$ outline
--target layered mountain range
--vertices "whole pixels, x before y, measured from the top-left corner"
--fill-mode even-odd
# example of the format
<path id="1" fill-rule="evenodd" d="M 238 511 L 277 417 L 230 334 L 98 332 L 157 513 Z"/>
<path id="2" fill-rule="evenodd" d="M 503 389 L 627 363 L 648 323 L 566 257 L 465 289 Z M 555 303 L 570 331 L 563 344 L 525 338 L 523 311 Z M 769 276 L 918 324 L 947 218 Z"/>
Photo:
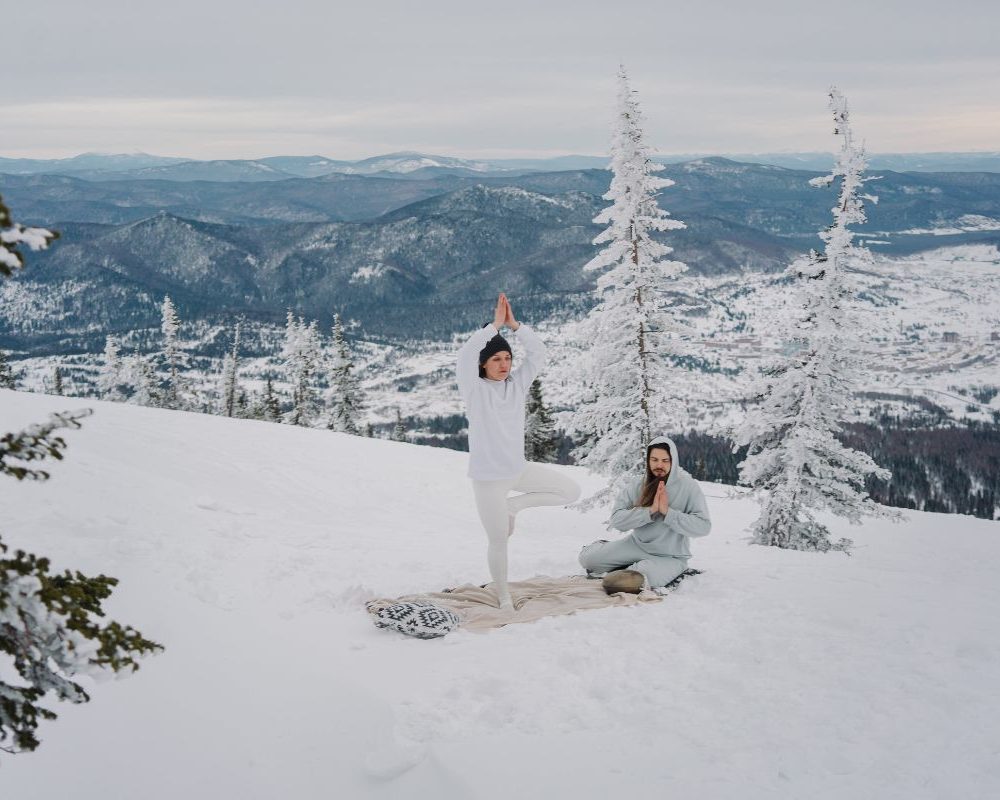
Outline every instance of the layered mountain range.
<path id="1" fill-rule="evenodd" d="M 397 154 L 410 172 L 334 173 L 310 177 L 288 177 L 308 164 L 278 158 L 252 162 L 217 162 L 227 171 L 244 167 L 255 175 L 261 162 L 282 179 L 167 180 L 160 177 L 86 179 L 67 174 L 0 174 L 0 193 L 21 222 L 56 227 L 63 236 L 50 251 L 31 255 L 30 267 L 18 281 L 38 287 L 59 311 L 46 314 L 11 301 L 17 282 L 9 282 L 7 303 L 0 307 L 0 347 L 27 355 L 100 349 L 105 334 L 158 325 L 156 301 L 169 293 L 186 319 L 227 320 L 238 315 L 279 324 L 288 309 L 326 323 L 335 311 L 354 323 L 356 332 L 372 337 L 440 337 L 477 325 L 491 296 L 501 289 L 518 298 L 520 310 L 530 319 L 575 316 L 591 305 L 594 275 L 581 269 L 596 251 L 591 241 L 600 229 L 591 222 L 603 206 L 611 174 L 601 169 L 469 175 L 475 165 L 420 165 L 408 154 Z M 781 270 L 798 254 L 821 243 L 816 233 L 828 223 L 835 190 L 809 187 L 817 172 L 707 158 L 667 166 L 663 174 L 677 182 L 661 194 L 661 204 L 688 227 L 664 237 L 695 275 Z M 865 230 L 875 249 L 900 254 L 960 243 L 1000 243 L 1000 173 L 885 173 L 869 186 L 880 202 L 868 205 L 870 221 Z M 132 169 L 141 172 L 186 168 L 184 163 L 145 163 Z"/>
<path id="2" fill-rule="evenodd" d="M 0 174 L 62 174 L 95 180 L 146 179 L 179 180 L 233 180 L 238 181 L 281 180 L 293 177 L 315 177 L 337 173 L 357 175 L 419 175 L 434 172 L 469 175 L 504 174 L 515 172 L 542 172 L 605 168 L 609 162 L 606 156 L 572 155 L 537 158 L 467 159 L 405 151 L 356 160 L 331 159 L 323 156 L 280 156 L 254 159 L 198 160 L 151 155 L 143 153 L 121 154 L 87 153 L 63 159 L 0 158 Z M 871 154 L 868 159 L 872 169 L 921 172 L 1000 171 L 1000 152 L 937 152 L 933 153 Z M 797 169 L 828 170 L 834 161 L 831 153 L 804 153 L 724 154 L 729 160 Z M 654 156 L 653 160 L 663 164 L 680 163 L 705 158 L 709 153 Z"/>

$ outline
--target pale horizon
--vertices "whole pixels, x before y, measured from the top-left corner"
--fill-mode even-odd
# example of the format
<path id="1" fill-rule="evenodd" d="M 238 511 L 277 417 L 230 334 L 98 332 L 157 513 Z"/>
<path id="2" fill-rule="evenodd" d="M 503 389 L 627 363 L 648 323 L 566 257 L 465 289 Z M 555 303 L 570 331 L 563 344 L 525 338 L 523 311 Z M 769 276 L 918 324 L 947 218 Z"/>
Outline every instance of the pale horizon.
<path id="1" fill-rule="evenodd" d="M 457 152 L 421 151 L 410 148 L 402 148 L 397 150 L 367 153 L 354 158 L 318 152 L 274 152 L 249 156 L 234 156 L 218 155 L 198 156 L 179 153 L 150 152 L 138 149 L 114 151 L 91 150 L 39 155 L 22 155 L 6 151 L 0 152 L 0 158 L 35 160 L 65 160 L 83 156 L 146 156 L 156 158 L 174 158 L 189 161 L 258 161 L 269 158 L 282 157 L 317 157 L 335 161 L 361 161 L 372 158 L 407 153 L 415 153 L 431 157 L 449 157 L 472 161 L 478 160 L 489 161 L 567 158 L 608 158 L 608 153 L 594 153 L 551 151 L 527 151 L 510 154 L 481 153 L 473 151 Z M 793 150 L 701 152 L 653 152 L 653 158 L 706 157 L 724 157 L 750 155 L 801 156 L 835 155 L 835 149 L 825 150 Z M 868 157 L 893 156 L 972 155 L 1000 155 L 1000 148 L 979 150 L 895 151 L 867 152 Z"/>
<path id="2" fill-rule="evenodd" d="M 836 149 L 825 94 L 835 84 L 847 95 L 856 133 L 873 153 L 996 152 L 1000 147 L 1000 61 L 993 42 L 1000 25 L 1000 8 L 973 0 L 954 0 L 947 15 L 897 0 L 876 4 L 843 0 L 835 6 L 789 0 L 765 0 L 748 7 L 713 1 L 671 9 L 650 0 L 625 1 L 612 11 L 596 0 L 557 0 L 544 4 L 512 0 L 502 8 L 479 8 L 454 0 L 433 0 L 420 6 L 393 0 L 371 7 L 305 0 L 289 0 L 277 14 L 270 4 L 253 0 L 177 1 L 168 8 L 111 0 L 71 7 L 54 0 L 38 0 L 18 11 L 18 34 L 6 44 L 8 80 L 0 110 L 0 151 L 12 158 L 63 158 L 87 152 L 166 154 L 193 160 L 251 159 L 277 155 L 318 155 L 346 161 L 405 150 L 467 158 L 544 158 L 565 155 L 605 155 L 608 148 L 618 65 L 624 62 L 646 118 L 646 141 L 658 154 L 819 153 Z"/>

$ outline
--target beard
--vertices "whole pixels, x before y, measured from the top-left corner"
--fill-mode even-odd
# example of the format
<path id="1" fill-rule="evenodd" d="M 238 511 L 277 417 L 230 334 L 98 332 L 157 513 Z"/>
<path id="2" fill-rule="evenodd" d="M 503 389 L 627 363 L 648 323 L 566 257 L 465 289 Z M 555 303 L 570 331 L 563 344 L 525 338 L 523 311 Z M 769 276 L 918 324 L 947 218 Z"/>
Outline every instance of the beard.
<path id="1" fill-rule="evenodd" d="M 665 483 L 670 473 L 670 469 L 658 468 L 652 469 L 647 466 L 646 476 L 646 480 L 639 502 L 639 506 L 649 506 L 652 502 L 659 485 L 661 482 Z"/>

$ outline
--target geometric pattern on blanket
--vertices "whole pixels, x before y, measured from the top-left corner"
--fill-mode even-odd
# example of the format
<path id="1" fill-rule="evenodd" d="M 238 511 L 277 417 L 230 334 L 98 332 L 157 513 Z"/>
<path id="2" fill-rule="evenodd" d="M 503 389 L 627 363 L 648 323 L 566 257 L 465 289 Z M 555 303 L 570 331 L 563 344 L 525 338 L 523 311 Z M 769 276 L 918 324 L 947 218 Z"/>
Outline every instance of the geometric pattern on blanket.
<path id="1" fill-rule="evenodd" d="M 409 636 L 425 639 L 442 637 L 460 626 L 460 619 L 455 613 L 448 609 L 421 601 L 407 601 L 370 609 L 375 627 L 392 629 Z"/>

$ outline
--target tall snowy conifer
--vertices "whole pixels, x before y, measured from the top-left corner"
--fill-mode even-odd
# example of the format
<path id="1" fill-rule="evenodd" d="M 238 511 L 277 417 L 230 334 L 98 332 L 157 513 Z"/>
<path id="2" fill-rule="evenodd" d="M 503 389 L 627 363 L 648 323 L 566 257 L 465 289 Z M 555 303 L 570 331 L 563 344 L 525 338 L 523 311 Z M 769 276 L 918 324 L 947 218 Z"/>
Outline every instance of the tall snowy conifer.
<path id="1" fill-rule="evenodd" d="M 117 340 L 111 336 L 107 336 L 103 360 L 98 375 L 98 389 L 100 397 L 105 400 L 120 401 L 126 396 L 123 390 L 124 379 L 123 374 L 123 365 Z"/>
<path id="2" fill-rule="evenodd" d="M 287 316 L 285 338 L 281 355 L 284 360 L 288 381 L 292 388 L 292 396 L 293 408 L 285 415 L 285 421 L 290 424 L 308 427 L 313 425 L 319 412 L 315 389 L 313 384 L 320 360 L 320 344 L 317 323 L 306 324 L 303 318 L 296 318 L 290 310 Z"/>
<path id="3" fill-rule="evenodd" d="M 138 669 L 138 658 L 162 648 L 130 627 L 105 619 L 102 604 L 118 581 L 107 576 L 88 577 L 79 572 L 50 573 L 50 560 L 18 549 L 12 554 L 0 539 L 0 751 L 11 753 L 34 750 L 40 745 L 36 733 L 40 721 L 56 719 L 56 714 L 40 703 L 51 697 L 79 704 L 90 700 L 84 688 L 74 680 L 77 675 Z M 20 480 L 45 481 L 50 475 L 38 465 L 43 459 L 62 459 L 66 442 L 54 432 L 62 428 L 80 428 L 80 420 L 92 412 L 84 411 L 52 415 L 46 423 L 33 425 L 20 432 L 0 435 L 0 475 Z M 33 250 L 44 249 L 57 236 L 54 232 L 25 228 L 12 222 L 8 210 L 0 200 L 0 279 L 10 275 L 24 263 L 15 245 L 25 242 Z"/>
<path id="4" fill-rule="evenodd" d="M 64 387 L 61 369 L 57 364 L 53 369 L 52 378 L 52 393 L 58 395 L 64 395 Z"/>
<path id="5" fill-rule="evenodd" d="M 525 456 L 527 460 L 542 463 L 554 463 L 558 455 L 559 441 L 554 422 L 543 400 L 540 380 L 536 378 L 530 386 L 526 404 L 525 439 Z"/>
<path id="6" fill-rule="evenodd" d="M 344 334 L 339 315 L 335 314 L 332 332 L 333 358 L 330 370 L 329 413 L 328 429 L 358 435 L 359 433 L 364 400 L 358 377 L 353 373 L 354 365 Z"/>
<path id="7" fill-rule="evenodd" d="M 887 481 L 891 475 L 865 454 L 844 447 L 835 437 L 853 405 L 859 377 L 865 371 L 863 334 L 873 326 L 860 306 L 853 266 L 871 260 L 867 249 L 855 243 L 851 226 L 866 221 L 862 200 L 877 198 L 860 194 L 866 162 L 864 148 L 853 139 L 845 98 L 834 87 L 829 94 L 835 134 L 841 137 L 841 148 L 832 174 L 809 182 L 822 188 L 840 180 L 839 194 L 833 211 L 833 224 L 819 234 L 825 244 L 824 253 L 812 252 L 792 264 L 788 270 L 796 295 L 792 316 L 781 326 L 791 332 L 793 352 L 767 365 L 751 393 L 753 404 L 734 436 L 735 447 L 748 445 L 748 455 L 740 466 L 740 481 L 756 490 L 763 509 L 752 527 L 754 543 L 809 551 L 847 550 L 852 543 L 847 538 L 832 543 L 828 529 L 814 514 L 824 509 L 858 524 L 863 515 L 888 515 L 867 496 L 864 479 L 870 474 Z"/>
<path id="8" fill-rule="evenodd" d="M 161 328 L 163 336 L 163 357 L 167 371 L 166 385 L 162 393 L 162 404 L 164 408 L 177 409 L 182 408 L 183 404 L 179 373 L 181 356 L 181 350 L 178 342 L 179 320 L 175 307 L 169 296 L 165 296 L 161 308 Z"/>
<path id="9" fill-rule="evenodd" d="M 236 410 L 240 390 L 238 384 L 238 374 L 239 352 L 241 333 L 241 322 L 237 321 L 230 352 L 226 354 L 223 366 L 223 414 L 228 417 L 233 417 Z"/>
<path id="10" fill-rule="evenodd" d="M 581 326 L 589 354 L 582 367 L 586 393 L 568 425 L 580 443 L 574 454 L 579 463 L 608 478 L 611 485 L 582 502 L 584 509 L 603 501 L 642 470 L 646 443 L 666 429 L 671 389 L 665 357 L 669 351 L 670 320 L 663 295 L 667 281 L 687 269 L 684 263 L 664 259 L 673 249 L 654 238 L 654 233 L 687 227 L 658 206 L 656 198 L 660 189 L 673 185 L 673 181 L 654 175 L 664 167 L 653 162 L 643 136 L 643 118 L 623 66 L 618 74 L 618 102 L 611 149 L 611 186 L 603 198 L 612 202 L 593 222 L 608 226 L 593 242 L 604 247 L 584 268 L 588 270 L 605 269 L 595 282 L 598 302 Z"/>

